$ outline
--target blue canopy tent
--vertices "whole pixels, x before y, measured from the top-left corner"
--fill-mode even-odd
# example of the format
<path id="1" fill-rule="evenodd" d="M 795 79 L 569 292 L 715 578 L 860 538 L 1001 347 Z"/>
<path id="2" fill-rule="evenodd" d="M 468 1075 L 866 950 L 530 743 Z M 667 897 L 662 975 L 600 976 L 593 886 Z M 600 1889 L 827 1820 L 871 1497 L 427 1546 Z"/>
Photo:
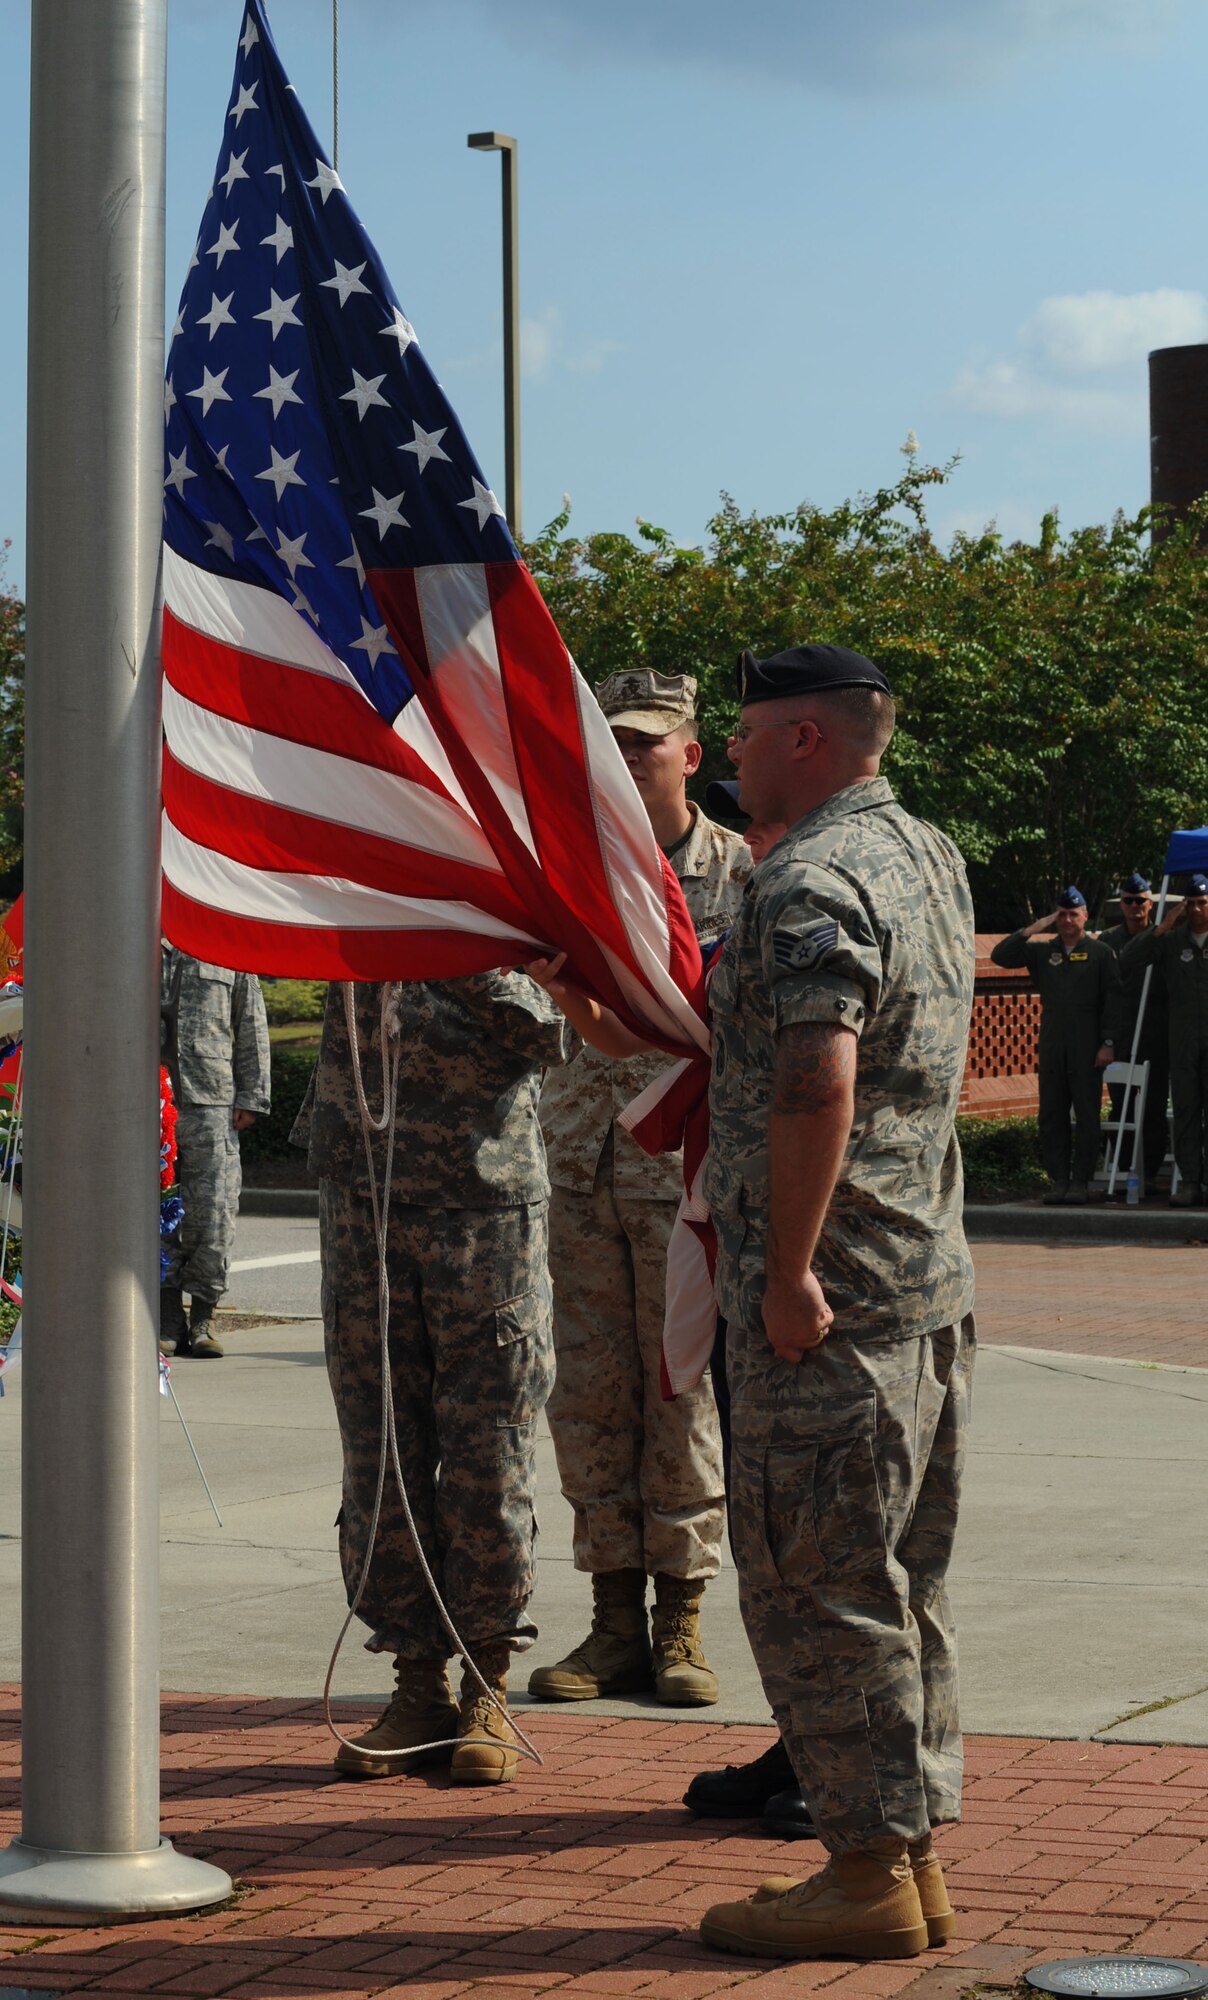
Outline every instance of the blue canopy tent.
<path id="1" fill-rule="evenodd" d="M 1171 835 L 1164 863 L 1164 873 L 1167 877 L 1194 872 L 1208 872 L 1208 826 L 1196 829 L 1175 831 Z"/>

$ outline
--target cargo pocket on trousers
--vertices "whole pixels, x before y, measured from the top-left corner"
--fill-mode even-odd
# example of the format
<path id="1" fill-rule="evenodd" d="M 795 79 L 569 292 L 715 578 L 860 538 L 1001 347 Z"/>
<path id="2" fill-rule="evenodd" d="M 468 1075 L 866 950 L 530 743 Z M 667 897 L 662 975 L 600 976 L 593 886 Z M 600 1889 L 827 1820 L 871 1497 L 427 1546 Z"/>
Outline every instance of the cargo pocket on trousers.
<path id="1" fill-rule="evenodd" d="M 875 1408 L 871 1404 L 825 1436 L 769 1446 L 765 1454 L 764 1477 L 765 1530 L 771 1559 L 782 1582 L 791 1589 L 810 1589 L 833 1571 L 863 1572 L 870 1564 L 880 1568 L 885 1562 L 884 1509 L 875 1458 Z"/>
<path id="2" fill-rule="evenodd" d="M 553 1361 L 551 1299 L 548 1290 L 534 1290 L 495 1305 L 495 1335 L 500 1367 L 500 1402 L 497 1423 L 500 1428 L 525 1427 L 534 1424 L 552 1389 Z"/>

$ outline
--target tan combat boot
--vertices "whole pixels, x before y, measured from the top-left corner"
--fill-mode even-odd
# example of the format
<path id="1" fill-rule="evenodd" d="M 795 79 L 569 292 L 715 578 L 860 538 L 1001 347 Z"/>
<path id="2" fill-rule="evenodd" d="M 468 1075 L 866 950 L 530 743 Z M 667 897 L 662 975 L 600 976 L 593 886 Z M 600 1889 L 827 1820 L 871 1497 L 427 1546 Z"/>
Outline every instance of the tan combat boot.
<path id="1" fill-rule="evenodd" d="M 646 1579 L 644 1571 L 634 1568 L 592 1575 L 593 1617 L 589 1635 L 570 1654 L 552 1666 L 537 1669 L 529 1676 L 528 1691 L 533 1698 L 552 1701 L 588 1699 L 604 1695 L 645 1691 L 652 1686 L 653 1670 L 645 1607 Z"/>
<path id="2" fill-rule="evenodd" d="M 656 1696 L 661 1703 L 678 1706 L 713 1705 L 719 1698 L 719 1684 L 702 1650 L 698 1616 L 704 1591 L 703 1581 L 680 1579 L 661 1573 L 655 1575 L 655 1603 L 652 1620 L 652 1644 Z"/>
<path id="3" fill-rule="evenodd" d="M 931 1948 L 941 1948 L 955 1935 L 956 1919 L 951 1907 L 940 1864 L 929 1834 L 909 1846 L 910 1861 Z M 773 1901 L 799 1885 L 800 1878 L 789 1876 L 773 1876 L 765 1880 L 755 1892 L 754 1902 Z"/>
<path id="4" fill-rule="evenodd" d="M 476 1664 L 495 1697 L 495 1702 L 486 1696 L 468 1670 L 463 1670 L 460 1707 L 457 1722 L 458 1745 L 453 1754 L 449 1775 L 451 1784 L 480 1785 L 511 1781 L 516 1775 L 518 1758 L 513 1731 L 496 1705 L 496 1701 L 506 1711 L 506 1675 L 511 1650 L 503 1647 L 485 1649 Z"/>
<path id="5" fill-rule="evenodd" d="M 904 1847 L 895 1861 L 857 1852 L 832 1858 L 825 1870 L 775 1896 L 757 1894 L 746 1902 L 716 1905 L 705 1914 L 700 1927 L 703 1941 L 719 1949 L 752 1956 L 791 1959 L 834 1957 L 874 1960 L 913 1957 L 927 1947 L 930 1939 L 909 1857 Z"/>
<path id="6" fill-rule="evenodd" d="M 397 1692 L 376 1724 L 348 1744 L 340 1743 L 334 1761 L 337 1769 L 344 1775 L 358 1779 L 400 1776 L 431 1765 L 448 1761 L 452 1754 L 451 1744 L 458 1731 L 459 1714 L 447 1676 L 447 1663 L 444 1659 L 414 1661 L 395 1657 Z M 381 1753 L 408 1750 L 414 1746 L 443 1744 L 448 1747 L 425 1750 L 413 1757 L 385 1756 Z"/>

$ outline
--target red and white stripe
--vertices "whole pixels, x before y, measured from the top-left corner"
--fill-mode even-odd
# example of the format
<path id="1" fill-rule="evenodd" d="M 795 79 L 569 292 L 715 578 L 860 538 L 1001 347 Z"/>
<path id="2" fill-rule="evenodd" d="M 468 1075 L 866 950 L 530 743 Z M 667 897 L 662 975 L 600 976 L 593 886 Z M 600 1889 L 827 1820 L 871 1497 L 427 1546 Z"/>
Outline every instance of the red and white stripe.
<path id="1" fill-rule="evenodd" d="M 697 945 L 680 895 L 607 724 L 569 657 L 527 569 L 517 562 L 370 573 L 370 583 L 418 693 L 390 726 L 303 617 L 273 591 L 208 572 L 164 547 L 164 933 L 192 955 L 256 972 L 330 978 L 444 977 L 518 963 L 560 949 L 589 987 L 669 1046 L 703 1042 Z"/>

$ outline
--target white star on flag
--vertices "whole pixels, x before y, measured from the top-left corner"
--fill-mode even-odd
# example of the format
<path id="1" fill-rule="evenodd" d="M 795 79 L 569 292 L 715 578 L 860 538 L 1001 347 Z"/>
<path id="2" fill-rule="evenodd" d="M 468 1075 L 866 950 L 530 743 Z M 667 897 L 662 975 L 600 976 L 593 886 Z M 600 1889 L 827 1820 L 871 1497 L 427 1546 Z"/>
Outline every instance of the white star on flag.
<path id="1" fill-rule="evenodd" d="M 209 327 L 209 337 L 210 341 L 222 325 L 237 323 L 229 309 L 234 295 L 232 291 L 224 300 L 219 300 L 216 294 L 212 294 L 210 313 L 198 316 L 198 323 Z"/>
<path id="2" fill-rule="evenodd" d="M 224 368 L 219 374 L 213 374 L 203 366 L 203 382 L 198 388 L 185 392 L 190 396 L 201 400 L 203 418 L 208 415 L 212 403 L 217 400 L 231 401 L 232 399 L 223 385 L 230 368 Z"/>
<path id="3" fill-rule="evenodd" d="M 446 432 L 446 426 L 428 433 L 413 419 L 414 441 L 398 447 L 401 451 L 416 454 L 418 469 L 422 472 L 431 459 L 447 462 L 452 462 L 440 443 Z"/>
<path id="4" fill-rule="evenodd" d="M 379 656 L 383 653 L 395 654 L 395 650 L 389 641 L 385 624 L 375 626 L 361 614 L 362 637 L 352 642 L 353 650 L 365 650 L 371 668 L 376 666 Z"/>
<path id="5" fill-rule="evenodd" d="M 370 288 L 361 281 L 361 275 L 366 267 L 364 262 L 354 268 L 345 267 L 337 258 L 334 262 L 334 276 L 321 282 L 322 288 L 330 288 L 337 291 L 341 308 L 345 305 L 349 296 L 355 293 L 369 294 Z"/>
<path id="6" fill-rule="evenodd" d="M 279 530 L 277 554 L 287 567 L 292 580 L 298 567 L 314 567 L 313 562 L 302 553 L 303 544 L 307 538 L 307 530 L 292 540 L 286 537 L 283 531 Z"/>
<path id="7" fill-rule="evenodd" d="M 233 537 L 228 529 L 220 523 L 206 520 L 202 524 L 211 531 L 207 540 L 206 547 L 218 547 L 228 559 L 233 559 L 234 553 Z"/>
<path id="8" fill-rule="evenodd" d="M 379 331 L 384 335 L 397 339 L 400 356 L 404 353 L 409 345 L 418 339 L 413 327 L 399 308 L 395 307 L 393 321 Z"/>
<path id="9" fill-rule="evenodd" d="M 237 129 L 245 112 L 259 109 L 256 100 L 255 92 L 257 87 L 254 83 L 251 87 L 241 87 L 238 99 L 235 105 L 231 107 L 228 116 L 234 119 Z"/>
<path id="10" fill-rule="evenodd" d="M 270 446 L 271 462 L 269 467 L 254 476 L 273 483 L 278 502 L 287 485 L 305 486 L 305 482 L 297 473 L 295 469 L 300 450 L 286 456 L 278 453 L 275 447 Z"/>
<path id="11" fill-rule="evenodd" d="M 245 58 L 249 55 L 251 50 L 259 41 L 258 29 L 249 16 L 246 22 L 244 34 L 240 41 L 239 46 Z"/>
<path id="12" fill-rule="evenodd" d="M 282 405 L 287 402 L 302 404 L 303 398 L 295 392 L 293 385 L 300 370 L 294 370 L 288 375 L 281 375 L 270 365 L 270 381 L 266 387 L 252 393 L 258 399 L 267 399 L 271 401 L 274 419 L 278 416 Z"/>
<path id="13" fill-rule="evenodd" d="M 233 150 L 229 157 L 226 171 L 219 179 L 217 184 L 223 186 L 228 196 L 236 181 L 249 179 L 243 164 L 250 149 L 236 155 Z"/>
<path id="14" fill-rule="evenodd" d="M 362 559 L 354 542 L 351 554 L 337 562 L 336 567 L 341 568 L 350 568 L 355 570 L 359 586 L 364 588 L 366 577 Z"/>
<path id="15" fill-rule="evenodd" d="M 269 322 L 272 329 L 272 337 L 274 342 L 283 325 L 299 325 L 303 324 L 293 310 L 301 294 L 296 294 L 288 300 L 280 299 L 274 289 L 270 286 L 270 306 L 264 311 L 253 316 L 257 321 L 262 320 Z"/>
<path id="16" fill-rule="evenodd" d="M 362 377 L 354 367 L 352 371 L 353 387 L 341 395 L 340 400 L 356 402 L 358 417 L 361 422 L 368 408 L 374 406 L 389 407 L 388 400 L 379 393 L 381 383 L 386 379 L 384 373 L 371 378 Z"/>
<path id="17" fill-rule="evenodd" d="M 376 487 L 371 487 L 375 504 L 371 509 L 361 510 L 360 517 L 372 519 L 378 527 L 379 540 L 384 540 L 387 529 L 394 526 L 405 527 L 410 525 L 398 510 L 404 495 L 402 491 L 391 499 L 387 499 Z"/>
<path id="18" fill-rule="evenodd" d="M 320 195 L 324 208 L 330 194 L 335 191 L 345 192 L 343 183 L 333 168 L 323 161 L 316 160 L 316 176 L 304 184 L 316 189 Z"/>
<path id="19" fill-rule="evenodd" d="M 238 250 L 237 223 L 229 227 L 220 223 L 218 239 L 205 253 L 216 257 L 216 268 L 220 268 L 224 257 L 228 252 Z"/>
<path id="20" fill-rule="evenodd" d="M 458 503 L 460 507 L 474 510 L 477 515 L 478 525 L 480 532 L 493 515 L 503 517 L 504 511 L 493 492 L 488 488 L 475 476 L 473 480 L 474 492 L 472 496 Z"/>
<path id="21" fill-rule="evenodd" d="M 163 409 L 165 421 L 169 418 L 171 410 L 175 405 L 177 400 L 174 389 L 173 377 L 169 373 L 165 385 L 163 403 Z"/>
<path id="22" fill-rule="evenodd" d="M 278 264 L 286 250 L 293 248 L 293 232 L 282 217 L 278 214 L 274 231 L 260 240 L 262 245 L 274 248 L 276 253 L 276 260 Z"/>
<path id="23" fill-rule="evenodd" d="M 185 481 L 197 477 L 196 473 L 187 466 L 187 452 L 183 449 L 179 454 L 169 454 L 170 469 L 164 483 L 166 487 L 173 487 L 183 499 Z"/>

